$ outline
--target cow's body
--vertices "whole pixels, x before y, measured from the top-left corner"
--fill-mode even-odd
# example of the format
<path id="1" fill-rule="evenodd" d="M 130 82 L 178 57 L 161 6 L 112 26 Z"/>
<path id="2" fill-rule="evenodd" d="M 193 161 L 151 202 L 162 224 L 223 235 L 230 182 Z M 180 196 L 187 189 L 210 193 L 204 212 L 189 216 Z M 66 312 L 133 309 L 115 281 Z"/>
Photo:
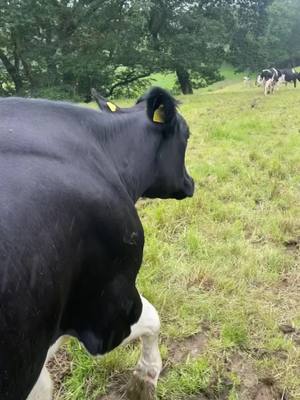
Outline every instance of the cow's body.
<path id="1" fill-rule="evenodd" d="M 293 69 L 281 69 L 279 70 L 281 75 L 282 77 L 283 75 L 285 83 L 289 83 L 293 82 L 295 89 L 297 85 L 297 79 L 300 80 L 300 75 Z"/>
<path id="2" fill-rule="evenodd" d="M 40 373 L 50 346 L 62 335 L 76 336 L 91 354 L 103 354 L 117 346 L 130 335 L 131 327 L 141 316 L 142 302 L 135 286 L 136 277 L 142 261 L 144 237 L 143 229 L 135 208 L 135 202 L 141 196 L 182 198 L 193 193 L 193 183 L 184 170 L 178 187 L 164 187 L 154 173 L 157 169 L 157 155 L 167 145 L 163 124 L 154 123 L 146 117 L 145 106 L 151 112 L 151 104 L 137 105 L 131 113 L 109 115 L 67 104 L 39 100 L 1 99 L 0 104 L 0 395 L 1 400 L 24 400 L 29 394 Z M 178 129 L 187 126 L 177 114 L 172 123 Z M 184 147 L 181 157 L 184 163 Z"/>

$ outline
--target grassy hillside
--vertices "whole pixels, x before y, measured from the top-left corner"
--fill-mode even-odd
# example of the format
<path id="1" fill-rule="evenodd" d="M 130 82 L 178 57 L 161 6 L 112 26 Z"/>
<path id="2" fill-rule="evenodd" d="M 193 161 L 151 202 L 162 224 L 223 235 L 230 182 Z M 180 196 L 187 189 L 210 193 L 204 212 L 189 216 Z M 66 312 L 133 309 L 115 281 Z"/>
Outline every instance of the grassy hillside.
<path id="1" fill-rule="evenodd" d="M 232 399 L 300 399 L 300 186 L 300 89 L 282 89 L 273 96 L 263 97 L 261 89 L 245 87 L 237 77 L 234 84 L 231 79 L 211 88 L 182 98 L 183 104 L 180 110 L 189 123 L 192 133 L 187 154 L 188 168 L 196 183 L 195 197 L 181 202 L 156 200 L 139 202 L 138 208 L 145 230 L 146 242 L 143 266 L 138 281 L 139 290 L 157 307 L 162 320 L 161 347 L 165 368 L 158 386 L 158 400 Z M 63 362 L 64 386 L 59 398 L 65 400 L 99 400 L 115 386 L 127 379 L 130 368 L 134 366 L 139 354 L 139 344 L 121 348 L 98 360 L 89 358 L 78 344 L 71 342 L 68 349 L 71 364 L 66 362 L 66 354 L 62 352 L 52 368 Z"/>
<path id="2" fill-rule="evenodd" d="M 217 88 L 221 88 L 232 84 L 238 82 L 242 81 L 245 74 L 243 73 L 235 73 L 231 65 L 224 63 L 220 70 L 220 74 L 225 78 L 221 81 L 209 86 L 209 87 L 201 89 L 201 92 L 212 91 Z M 151 74 L 152 82 L 153 86 L 159 86 L 164 88 L 168 90 L 172 90 L 176 82 L 176 74 L 174 73 L 163 74 L 161 73 Z"/>

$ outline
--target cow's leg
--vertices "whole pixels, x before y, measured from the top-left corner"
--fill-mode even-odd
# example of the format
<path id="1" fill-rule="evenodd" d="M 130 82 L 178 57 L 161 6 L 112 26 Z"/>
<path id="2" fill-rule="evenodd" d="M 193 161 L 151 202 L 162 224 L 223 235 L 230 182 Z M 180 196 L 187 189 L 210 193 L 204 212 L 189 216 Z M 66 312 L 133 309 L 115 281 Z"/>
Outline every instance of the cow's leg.
<path id="1" fill-rule="evenodd" d="M 55 353 L 59 348 L 66 340 L 67 336 L 62 336 L 50 347 L 48 351 L 46 360 L 42 370 L 38 379 L 35 385 L 26 400 L 52 400 L 53 392 L 53 383 L 50 375 L 47 369 L 46 365 L 49 360 L 53 357 Z"/>
<path id="2" fill-rule="evenodd" d="M 53 384 L 49 373 L 45 365 L 44 366 L 39 376 L 38 380 L 27 398 L 27 400 L 52 400 L 53 390 Z"/>
<path id="3" fill-rule="evenodd" d="M 138 363 L 134 371 L 133 376 L 127 387 L 127 395 L 129 399 L 142 400 L 146 400 L 154 398 L 154 393 L 162 366 L 162 362 L 159 350 L 158 339 L 159 341 L 160 320 L 157 312 L 153 305 L 141 296 L 143 306 L 142 313 L 137 323 L 131 327 L 131 335 L 124 340 L 123 344 L 126 344 L 133 340 L 140 338 L 142 343 L 142 352 Z"/>

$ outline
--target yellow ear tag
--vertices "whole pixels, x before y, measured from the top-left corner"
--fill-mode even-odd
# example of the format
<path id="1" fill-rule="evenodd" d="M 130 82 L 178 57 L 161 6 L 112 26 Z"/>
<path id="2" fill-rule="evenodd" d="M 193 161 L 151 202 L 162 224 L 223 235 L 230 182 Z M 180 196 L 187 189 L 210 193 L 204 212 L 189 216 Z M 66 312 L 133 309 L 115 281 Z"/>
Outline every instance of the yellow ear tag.
<path id="1" fill-rule="evenodd" d="M 115 112 L 117 110 L 117 106 L 114 104 L 110 102 L 107 102 L 107 107 L 113 112 Z"/>
<path id="2" fill-rule="evenodd" d="M 159 108 L 154 111 L 153 118 L 153 122 L 160 123 L 164 123 L 165 121 L 165 115 L 163 110 L 163 106 L 162 104 Z"/>

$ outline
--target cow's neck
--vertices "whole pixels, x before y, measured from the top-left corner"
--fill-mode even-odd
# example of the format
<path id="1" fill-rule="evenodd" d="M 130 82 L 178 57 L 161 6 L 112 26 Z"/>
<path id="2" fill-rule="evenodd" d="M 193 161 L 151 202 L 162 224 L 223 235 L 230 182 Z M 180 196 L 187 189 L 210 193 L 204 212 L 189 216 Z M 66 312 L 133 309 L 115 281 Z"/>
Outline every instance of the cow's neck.
<path id="1" fill-rule="evenodd" d="M 158 151 L 162 138 L 161 134 L 153 130 L 153 125 L 148 122 L 145 117 L 140 119 L 133 116 L 128 118 L 124 118 L 124 122 L 121 117 L 118 123 L 118 131 L 107 140 L 105 147 L 114 163 L 118 174 L 126 190 L 131 198 L 135 203 L 151 185 L 155 176 L 155 163 Z"/>

